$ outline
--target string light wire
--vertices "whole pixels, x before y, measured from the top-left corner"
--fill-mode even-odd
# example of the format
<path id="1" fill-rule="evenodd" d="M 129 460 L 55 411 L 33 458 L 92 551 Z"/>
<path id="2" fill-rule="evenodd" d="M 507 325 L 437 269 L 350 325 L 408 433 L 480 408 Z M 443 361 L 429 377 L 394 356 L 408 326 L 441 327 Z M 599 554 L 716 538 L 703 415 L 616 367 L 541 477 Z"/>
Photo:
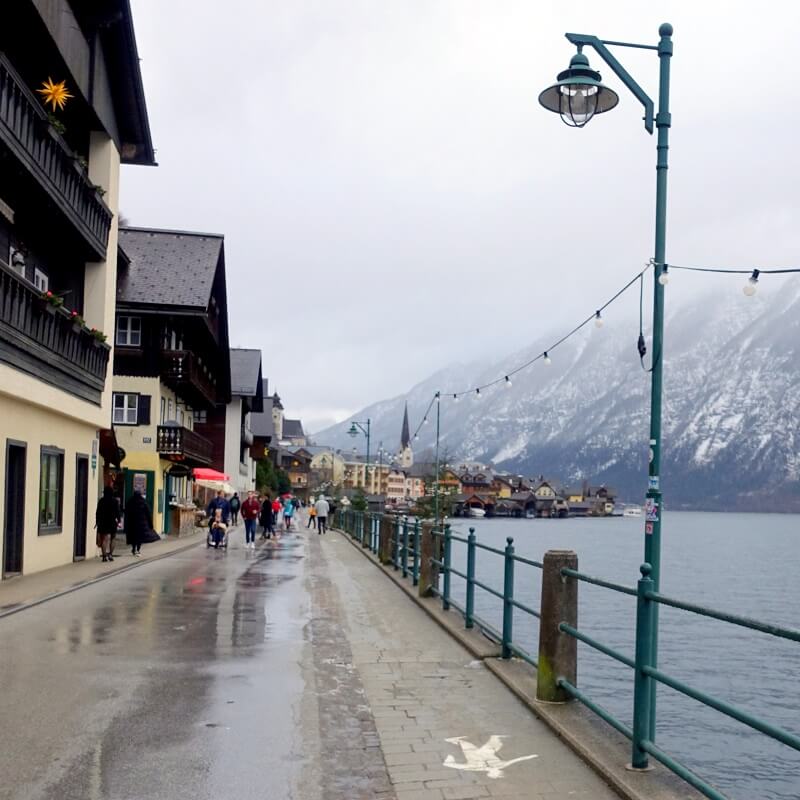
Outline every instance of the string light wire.
<path id="1" fill-rule="evenodd" d="M 549 360 L 549 354 L 589 324 L 601 318 L 601 313 L 638 281 L 639 285 L 639 335 L 637 345 L 643 369 L 650 373 L 654 367 L 646 368 L 644 364 L 644 357 L 647 351 L 643 331 L 644 275 L 652 267 L 659 265 L 665 274 L 670 270 L 678 270 L 722 274 L 736 274 L 759 275 L 800 273 L 800 267 L 778 268 L 774 269 L 706 267 L 658 263 L 651 259 L 645 267 L 640 271 L 607 301 L 567 333 L 539 354 L 494 380 L 457 392 L 436 392 L 432 398 L 413 437 L 418 440 L 418 435 L 437 399 L 447 395 L 457 402 L 460 396 L 471 394 L 481 397 L 481 390 L 485 390 L 502 383 L 511 384 L 510 378 L 541 360 Z M 653 353 L 653 366 L 661 355 Z"/>

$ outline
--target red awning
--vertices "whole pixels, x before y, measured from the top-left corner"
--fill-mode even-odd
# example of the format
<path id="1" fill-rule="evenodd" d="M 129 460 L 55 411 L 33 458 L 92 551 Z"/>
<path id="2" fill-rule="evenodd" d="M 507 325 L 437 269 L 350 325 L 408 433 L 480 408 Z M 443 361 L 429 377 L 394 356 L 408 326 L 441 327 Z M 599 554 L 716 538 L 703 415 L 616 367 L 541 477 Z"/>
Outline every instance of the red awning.
<path id="1" fill-rule="evenodd" d="M 229 475 L 209 468 L 195 468 L 193 471 L 194 478 L 200 480 L 215 481 L 226 482 L 230 480 Z"/>

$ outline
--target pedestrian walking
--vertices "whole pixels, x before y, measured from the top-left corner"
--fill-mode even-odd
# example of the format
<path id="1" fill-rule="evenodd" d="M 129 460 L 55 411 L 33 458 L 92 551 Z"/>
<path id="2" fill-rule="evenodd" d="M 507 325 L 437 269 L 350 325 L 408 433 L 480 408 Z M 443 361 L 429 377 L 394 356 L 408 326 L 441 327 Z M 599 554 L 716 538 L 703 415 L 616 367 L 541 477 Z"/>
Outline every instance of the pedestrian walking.
<path id="1" fill-rule="evenodd" d="M 277 528 L 279 520 L 279 515 L 282 510 L 282 504 L 277 495 L 272 504 L 273 520 L 272 518 L 273 525 L 273 529 Z"/>
<path id="2" fill-rule="evenodd" d="M 230 503 L 224 496 L 224 492 L 220 489 L 217 493 L 216 497 L 210 502 L 206 510 L 207 517 L 211 521 L 215 518 L 215 510 L 220 509 L 222 513 L 222 521 L 227 525 L 230 519 L 231 512 Z"/>
<path id="3" fill-rule="evenodd" d="M 287 532 L 291 529 L 291 524 L 295 509 L 293 498 L 287 496 L 284 501 L 283 508 L 284 527 Z"/>
<path id="4" fill-rule="evenodd" d="M 316 521 L 317 514 L 315 505 L 311 504 L 309 507 L 309 517 L 308 521 L 307 528 L 317 528 L 317 519 Z"/>
<path id="5" fill-rule="evenodd" d="M 255 537 L 257 524 L 261 509 L 261 505 L 255 496 L 255 492 L 249 491 L 248 496 L 242 505 L 241 510 L 243 520 L 245 528 L 246 548 L 251 549 L 255 549 Z"/>
<path id="6" fill-rule="evenodd" d="M 241 503 L 238 493 L 235 493 L 229 502 L 231 515 L 232 524 L 234 525 L 238 524 L 238 518 L 240 509 L 242 504 Z"/>
<path id="7" fill-rule="evenodd" d="M 101 550 L 103 562 L 114 561 L 111 542 L 116 533 L 121 516 L 120 508 L 111 486 L 105 486 L 103 495 L 98 501 L 96 512 L 97 543 Z"/>
<path id="8" fill-rule="evenodd" d="M 262 529 L 262 536 L 261 538 L 265 540 L 271 538 L 273 531 L 273 520 L 272 501 L 268 495 L 266 495 L 261 505 L 260 522 Z"/>
<path id="9" fill-rule="evenodd" d="M 320 495 L 315 505 L 315 508 L 317 520 L 317 526 L 318 536 L 327 532 L 327 521 L 330 511 L 330 506 L 324 495 Z"/>
<path id="10" fill-rule="evenodd" d="M 147 502 L 140 492 L 136 489 L 125 505 L 125 515 L 124 519 L 127 544 L 131 546 L 132 556 L 139 557 L 144 536 L 153 530 L 152 514 Z"/>

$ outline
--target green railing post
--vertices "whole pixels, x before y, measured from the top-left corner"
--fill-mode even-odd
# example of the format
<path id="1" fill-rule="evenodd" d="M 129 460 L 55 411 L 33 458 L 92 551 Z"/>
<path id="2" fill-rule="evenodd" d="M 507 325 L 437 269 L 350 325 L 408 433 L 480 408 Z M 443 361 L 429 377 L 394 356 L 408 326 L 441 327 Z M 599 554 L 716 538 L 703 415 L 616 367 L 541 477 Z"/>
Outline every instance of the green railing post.
<path id="1" fill-rule="evenodd" d="M 403 578 L 408 578 L 408 549 L 409 539 L 407 518 L 403 516 L 402 521 L 402 556 L 401 560 L 402 568 L 402 574 Z"/>
<path id="2" fill-rule="evenodd" d="M 416 586 L 419 584 L 420 560 L 420 536 L 419 521 L 416 519 L 414 523 L 413 536 L 414 543 L 413 548 L 413 562 L 412 569 L 413 585 Z"/>
<path id="3" fill-rule="evenodd" d="M 651 717 L 653 710 L 653 695 L 651 685 L 652 679 L 644 670 L 652 666 L 653 658 L 653 645 L 654 603 L 648 599 L 647 593 L 653 591 L 654 583 L 651 577 L 652 568 L 649 563 L 643 563 L 640 568 L 642 576 L 637 585 L 637 603 L 634 690 L 632 755 L 631 767 L 635 769 L 646 769 L 648 765 L 648 754 L 641 746 L 642 741 L 650 741 L 650 733 L 655 727 L 655 720 Z"/>
<path id="4" fill-rule="evenodd" d="M 469 531 L 467 545 L 467 573 L 465 611 L 465 627 L 469 629 L 473 627 L 474 623 L 474 602 L 475 588 L 474 584 L 475 574 L 476 549 L 475 544 L 476 540 L 475 533 L 475 529 L 471 527 Z"/>
<path id="5" fill-rule="evenodd" d="M 513 607 L 512 603 L 514 591 L 514 556 L 513 537 L 507 537 L 507 543 L 505 550 L 503 605 L 502 648 L 502 659 L 511 659 L 511 648 L 513 633 Z"/>
<path id="6" fill-rule="evenodd" d="M 372 512 L 366 511 L 362 518 L 362 535 L 361 544 L 364 549 L 369 549 L 371 546 L 370 538 L 371 540 Z"/>
<path id="7" fill-rule="evenodd" d="M 442 604 L 444 610 L 448 610 L 450 605 L 451 571 L 450 573 L 451 561 L 451 551 L 452 545 L 450 525 L 445 523 L 444 528 L 443 569 L 443 581 Z"/>

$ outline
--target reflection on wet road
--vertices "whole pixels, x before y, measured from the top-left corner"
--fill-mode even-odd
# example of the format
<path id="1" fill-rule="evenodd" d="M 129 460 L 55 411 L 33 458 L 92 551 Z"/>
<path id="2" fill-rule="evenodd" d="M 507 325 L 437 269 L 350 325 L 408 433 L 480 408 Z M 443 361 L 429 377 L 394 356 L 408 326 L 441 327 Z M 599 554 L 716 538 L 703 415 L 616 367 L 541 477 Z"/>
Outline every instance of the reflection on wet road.
<path id="1" fill-rule="evenodd" d="M 303 572 L 307 543 L 300 535 L 292 534 L 252 552 L 243 549 L 236 534 L 228 553 L 197 548 L 137 569 L 0 621 L 0 666 L 3 675 L 2 722 L 0 729 L 0 798 L 94 799 L 295 797 L 302 781 L 303 743 L 292 741 L 304 711 L 304 630 L 309 618 L 309 600 Z"/>

